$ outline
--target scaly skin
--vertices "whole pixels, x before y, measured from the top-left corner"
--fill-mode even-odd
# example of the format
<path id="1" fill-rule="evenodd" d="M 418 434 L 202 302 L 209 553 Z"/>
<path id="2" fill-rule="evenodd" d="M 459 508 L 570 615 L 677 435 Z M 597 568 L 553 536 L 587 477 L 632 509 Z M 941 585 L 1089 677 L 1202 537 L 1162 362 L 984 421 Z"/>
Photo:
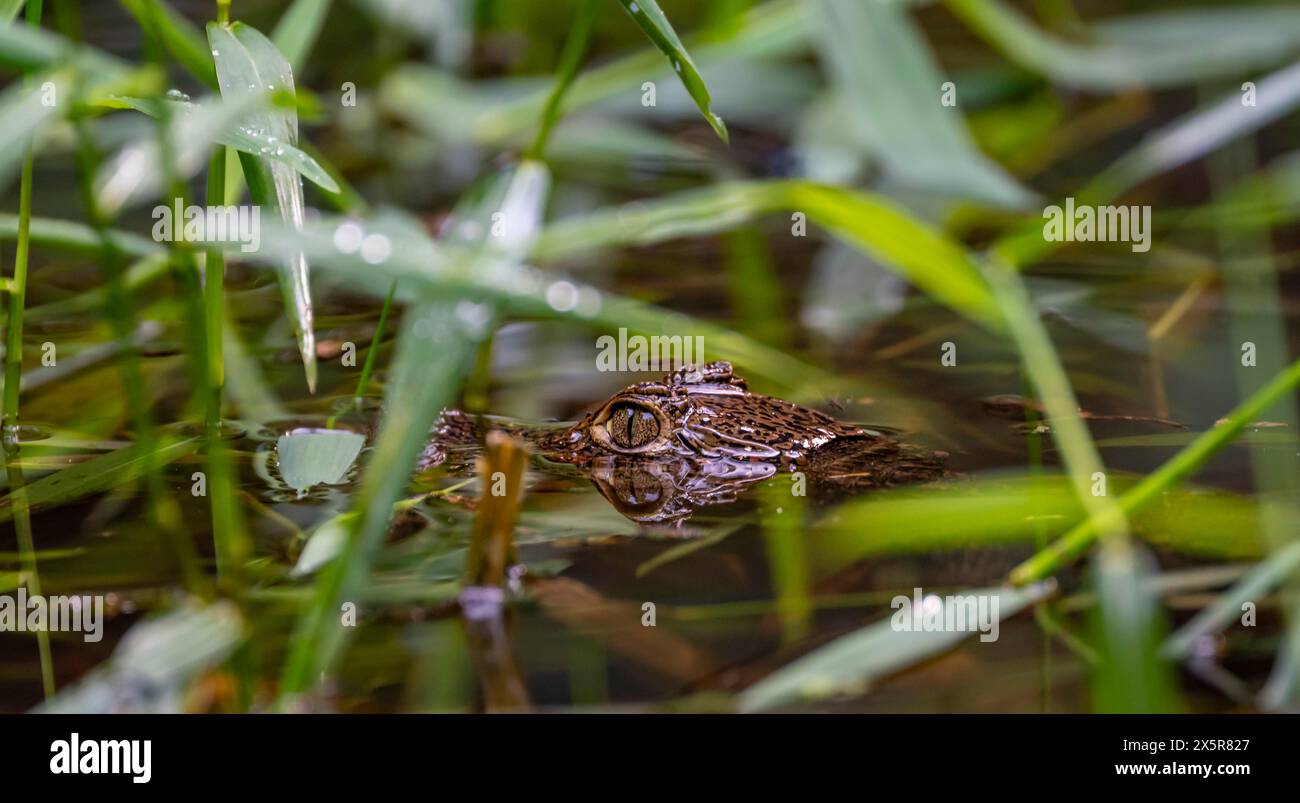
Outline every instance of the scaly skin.
<path id="1" fill-rule="evenodd" d="M 748 392 L 745 381 L 733 374 L 729 362 L 714 362 L 698 368 L 682 368 L 657 381 L 636 383 L 615 394 L 592 413 L 570 427 L 535 428 L 503 423 L 483 424 L 461 411 L 445 411 L 421 464 L 425 468 L 446 464 L 455 469 L 469 466 L 486 429 L 499 428 L 522 439 L 547 460 L 576 466 L 624 516 L 643 522 L 682 521 L 699 507 L 734 500 L 743 488 L 784 472 L 803 472 L 813 495 L 824 498 L 879 487 L 943 478 L 945 454 L 924 450 L 781 399 Z"/>

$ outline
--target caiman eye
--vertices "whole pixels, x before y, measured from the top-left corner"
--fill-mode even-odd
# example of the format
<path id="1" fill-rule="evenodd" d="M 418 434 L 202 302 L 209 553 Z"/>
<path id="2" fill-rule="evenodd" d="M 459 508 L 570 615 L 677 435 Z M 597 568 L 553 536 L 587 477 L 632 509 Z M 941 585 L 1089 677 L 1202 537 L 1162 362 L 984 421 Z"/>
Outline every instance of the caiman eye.
<path id="1" fill-rule="evenodd" d="M 604 426 L 610 439 L 616 446 L 627 449 L 638 448 L 656 439 L 659 434 L 659 423 L 657 417 L 650 411 L 641 405 L 625 403 L 612 407 Z"/>

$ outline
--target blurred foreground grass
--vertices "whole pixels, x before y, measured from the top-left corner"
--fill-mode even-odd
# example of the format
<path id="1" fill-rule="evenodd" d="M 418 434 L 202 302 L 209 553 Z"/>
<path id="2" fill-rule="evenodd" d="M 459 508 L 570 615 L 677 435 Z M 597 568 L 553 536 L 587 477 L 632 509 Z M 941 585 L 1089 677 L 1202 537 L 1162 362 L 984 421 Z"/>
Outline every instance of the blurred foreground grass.
<path id="1" fill-rule="evenodd" d="M 183 653 L 196 633 L 220 630 L 219 644 L 164 678 L 178 690 L 214 666 L 236 678 L 233 708 L 310 707 L 355 635 L 337 619 L 347 601 L 375 598 L 453 601 L 459 571 L 414 579 L 382 566 L 394 556 L 383 540 L 395 511 L 411 507 L 411 473 L 438 411 L 484 388 L 494 342 L 512 322 L 553 320 L 577 330 L 703 335 L 711 358 L 728 359 L 761 387 L 804 401 L 864 392 L 823 358 L 895 313 L 872 290 L 900 281 L 940 308 L 940 326 L 1009 346 L 1042 412 L 1060 474 L 1043 469 L 1035 444 L 1019 478 L 976 477 L 966 489 L 889 494 L 807 514 L 806 545 L 765 529 L 787 638 L 796 641 L 815 604 L 809 583 L 876 554 L 1032 543 L 1035 550 L 995 593 L 1056 623 L 1063 603 L 1044 582 L 1089 554 L 1082 635 L 1044 624 L 1044 634 L 1087 656 L 1098 709 L 1161 710 L 1183 706 L 1170 664 L 1229 624 L 1232 605 L 1277 593 L 1283 622 L 1269 677 L 1243 705 L 1295 707 L 1300 639 L 1294 523 L 1296 510 L 1294 312 L 1294 226 L 1300 207 L 1293 140 L 1300 68 L 1300 10 L 1283 5 L 1241 4 L 1085 13 L 1068 2 L 1035 3 L 1036 14 L 995 0 L 674 4 L 580 0 L 540 11 L 530 3 L 292 2 L 171 6 L 163 0 L 122 0 L 140 46 L 88 37 L 103 13 L 74 2 L 0 2 L 0 63 L 16 78 L 0 98 L 0 184 L 19 187 L 17 212 L 0 216 L 0 237 L 17 243 L 8 295 L 4 406 L 7 488 L 0 510 L 14 526 L 16 551 L 0 568 L 0 590 L 60 576 L 60 552 L 43 548 L 38 527 L 61 509 L 142 486 L 151 560 L 175 565 L 184 597 L 165 618 L 141 623 L 107 663 L 51 707 L 122 707 L 111 686 L 154 661 L 138 644 L 150 636 Z M 1208 285 L 1222 288 L 1230 350 L 1249 340 L 1258 361 L 1234 373 L 1235 399 L 1156 470 L 1136 480 L 1107 467 L 1079 412 L 1078 372 L 1053 341 L 1054 303 L 1034 287 L 1064 265 L 1084 274 L 1085 297 L 1114 270 L 1141 279 L 1193 270 L 1177 296 L 1139 310 L 1137 357 L 1158 374 L 1163 355 L 1195 341 L 1178 337 Z M 318 386 L 341 401 L 328 420 L 357 412 L 382 377 L 383 413 L 339 512 L 323 521 L 277 523 L 298 538 L 333 533 L 308 581 L 259 544 L 249 520 L 267 515 L 238 479 L 245 460 L 222 427 L 250 433 L 310 411 Z M 912 666 L 955 640 L 915 643 L 875 622 L 781 669 L 734 699 L 745 710 L 840 693 Z M 721 269 L 738 306 L 724 313 L 670 293 L 646 301 L 612 269 L 613 255 L 730 236 Z M 1069 197 L 1081 204 L 1138 203 L 1155 207 L 1154 247 L 1142 260 L 1109 243 L 1067 245 L 1044 239 L 1041 208 Z M 145 236 L 148 204 L 237 203 L 246 195 L 263 210 L 256 254 L 217 239 L 167 243 Z M 794 315 L 778 242 L 789 232 L 852 266 L 794 337 L 762 314 Z M 1167 641 L 1166 578 L 1146 544 L 1242 569 L 1207 581 L 1214 598 Z M 1251 448 L 1253 496 L 1185 487 L 1210 459 L 1260 422 L 1286 426 L 1284 449 Z M 360 370 L 324 364 L 321 324 L 346 319 L 362 296 L 379 321 Z M 314 470 L 353 462 L 352 445 L 337 439 L 295 451 Z M 194 471 L 205 475 L 208 522 L 190 520 L 176 500 Z M 299 382 L 267 377 L 268 355 L 289 346 L 303 367 Z M 1102 302 L 1089 298 L 1079 324 L 1100 342 L 1113 334 Z M 46 696 L 54 694 L 55 665 L 47 633 L 37 650 Z M 70 584 L 81 591 L 116 586 L 121 565 Z M 95 279 L 63 282 L 70 263 L 97 267 Z M 139 334 L 160 323 L 166 345 L 155 350 Z"/>

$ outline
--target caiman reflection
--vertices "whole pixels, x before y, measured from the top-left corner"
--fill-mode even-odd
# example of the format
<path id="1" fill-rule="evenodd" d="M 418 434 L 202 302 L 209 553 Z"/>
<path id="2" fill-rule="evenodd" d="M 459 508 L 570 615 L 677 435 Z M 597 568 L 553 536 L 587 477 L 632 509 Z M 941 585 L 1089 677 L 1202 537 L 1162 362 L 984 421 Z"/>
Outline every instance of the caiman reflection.
<path id="1" fill-rule="evenodd" d="M 572 426 L 529 427 L 510 423 L 482 421 L 457 410 L 444 411 L 434 438 L 425 449 L 423 468 L 446 464 L 454 470 L 469 467 L 485 430 L 498 427 L 523 440 L 545 460 L 575 466 L 626 517 L 644 523 L 680 522 L 704 506 L 734 501 L 745 488 L 784 472 L 803 472 L 810 496 L 831 497 L 878 487 L 930 480 L 944 475 L 944 454 L 912 446 L 880 433 L 777 398 L 751 393 L 726 361 L 680 369 L 656 381 L 641 382 L 623 389 Z"/>

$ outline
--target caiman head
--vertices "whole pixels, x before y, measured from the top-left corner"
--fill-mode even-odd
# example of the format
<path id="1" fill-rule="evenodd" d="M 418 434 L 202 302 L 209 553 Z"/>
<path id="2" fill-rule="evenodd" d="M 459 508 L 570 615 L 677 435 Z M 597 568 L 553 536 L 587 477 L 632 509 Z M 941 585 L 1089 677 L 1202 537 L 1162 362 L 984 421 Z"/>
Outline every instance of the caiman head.
<path id="1" fill-rule="evenodd" d="M 646 523 L 679 522 L 700 507 L 734 500 L 748 486 L 784 472 L 806 471 L 814 483 L 847 478 L 857 488 L 932 477 L 941 472 L 941 459 L 883 435 L 784 400 L 750 392 L 743 379 L 733 374 L 730 362 L 714 362 L 698 367 L 682 368 L 657 380 L 633 384 L 616 393 L 571 427 L 532 428 L 506 423 L 490 423 L 524 440 L 545 460 L 572 465 L 593 481 L 604 496 L 626 517 Z M 478 440 L 484 423 L 457 411 L 447 411 L 426 454 L 425 466 L 441 464 L 451 455 L 468 455 L 467 449 Z"/>

